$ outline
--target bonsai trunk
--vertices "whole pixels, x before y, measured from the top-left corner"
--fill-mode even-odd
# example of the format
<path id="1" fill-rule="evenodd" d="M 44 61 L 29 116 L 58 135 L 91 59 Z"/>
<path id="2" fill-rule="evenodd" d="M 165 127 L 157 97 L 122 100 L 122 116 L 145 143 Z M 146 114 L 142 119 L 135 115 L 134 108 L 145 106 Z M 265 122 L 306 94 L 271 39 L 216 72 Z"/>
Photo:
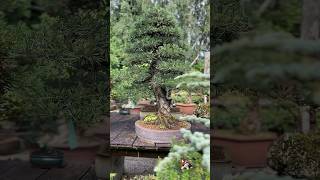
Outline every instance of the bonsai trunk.
<path id="1" fill-rule="evenodd" d="M 171 126 L 169 120 L 171 109 L 171 105 L 170 92 L 169 92 L 164 88 L 166 87 L 159 86 L 155 86 L 154 89 L 155 96 L 158 103 L 158 113 L 159 117 L 158 124 L 163 125 L 167 128 L 170 128 Z"/>
<path id="2" fill-rule="evenodd" d="M 254 97 L 253 99 L 252 97 L 252 104 L 250 105 L 248 114 L 245 120 L 241 121 L 239 130 L 240 130 L 241 133 L 246 134 L 253 134 L 258 133 L 261 129 L 261 124 L 259 114 L 259 99 L 258 97 Z"/>

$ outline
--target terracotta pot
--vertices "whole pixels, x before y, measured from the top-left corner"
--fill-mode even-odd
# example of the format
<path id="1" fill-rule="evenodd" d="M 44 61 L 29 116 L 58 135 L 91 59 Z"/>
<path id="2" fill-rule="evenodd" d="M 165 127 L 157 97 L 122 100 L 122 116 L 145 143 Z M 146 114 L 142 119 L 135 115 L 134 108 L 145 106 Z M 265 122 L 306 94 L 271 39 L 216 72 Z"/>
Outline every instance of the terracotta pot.
<path id="1" fill-rule="evenodd" d="M 135 124 L 135 131 L 137 135 L 141 140 L 151 143 L 171 143 L 172 139 L 174 138 L 181 139 L 182 137 L 182 135 L 179 129 L 177 130 L 169 130 L 171 129 L 165 130 L 159 130 L 147 128 L 144 127 L 139 124 L 139 121 L 136 121 Z M 189 129 L 191 128 L 191 124 L 189 123 L 188 122 L 188 127 L 184 129 Z"/>
<path id="2" fill-rule="evenodd" d="M 19 138 L 15 137 L 5 136 L 0 136 L 0 155 L 4 155 L 13 154 L 17 152 L 21 148 L 20 146 L 20 142 Z"/>
<path id="3" fill-rule="evenodd" d="M 141 108 L 139 107 L 134 107 L 136 108 L 131 108 L 130 110 L 130 114 L 139 115 L 140 114 Z"/>
<path id="4" fill-rule="evenodd" d="M 196 104 L 189 104 L 177 103 L 176 106 L 178 108 L 181 113 L 189 115 L 192 115 L 196 108 Z"/>
<path id="5" fill-rule="evenodd" d="M 232 134 L 231 131 L 222 131 L 216 130 L 213 135 L 212 140 L 214 146 L 219 146 L 224 148 L 231 161 L 234 166 L 240 166 L 248 168 L 267 167 L 267 158 L 268 150 L 272 143 L 277 138 L 276 134 L 272 133 L 266 133 L 254 135 L 246 135 Z"/>

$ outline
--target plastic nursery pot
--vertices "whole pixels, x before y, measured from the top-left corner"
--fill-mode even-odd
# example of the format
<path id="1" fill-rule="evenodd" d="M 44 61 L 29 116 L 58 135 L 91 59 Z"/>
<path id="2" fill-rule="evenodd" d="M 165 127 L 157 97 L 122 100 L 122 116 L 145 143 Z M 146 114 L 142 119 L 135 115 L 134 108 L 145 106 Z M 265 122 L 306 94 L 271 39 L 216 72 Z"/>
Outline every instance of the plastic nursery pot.
<path id="1" fill-rule="evenodd" d="M 129 115 L 130 113 L 130 111 L 129 110 L 125 108 L 122 108 L 119 110 L 119 114 L 124 115 Z"/>
<path id="2" fill-rule="evenodd" d="M 51 168 L 58 167 L 60 168 L 64 166 L 64 153 L 60 151 L 52 149 L 42 148 L 41 150 L 35 151 L 30 154 L 30 163 L 34 166 L 42 168 Z"/>

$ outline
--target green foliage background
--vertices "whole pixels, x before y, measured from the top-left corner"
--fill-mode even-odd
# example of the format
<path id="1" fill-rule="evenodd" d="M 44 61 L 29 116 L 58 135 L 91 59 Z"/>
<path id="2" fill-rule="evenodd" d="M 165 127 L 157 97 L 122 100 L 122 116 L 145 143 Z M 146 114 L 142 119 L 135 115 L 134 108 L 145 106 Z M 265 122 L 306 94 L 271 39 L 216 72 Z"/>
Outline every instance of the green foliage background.
<path id="1" fill-rule="evenodd" d="M 1 114 L 0 121 L 9 121 L 14 122 L 19 130 L 31 132 L 35 136 L 45 133 L 56 131 L 56 124 L 59 119 L 63 119 L 74 122 L 78 130 L 82 130 L 101 120 L 107 111 L 108 74 L 107 44 L 107 35 L 108 27 L 105 20 L 107 14 L 105 2 L 87 2 L 68 0 L 62 0 L 57 3 L 51 3 L 45 0 L 5 1 L 0 6 L 0 33 L 1 37 L 0 44 L 1 49 L 0 58 L 0 67 L 5 69 L 1 75 L 0 110 Z"/>

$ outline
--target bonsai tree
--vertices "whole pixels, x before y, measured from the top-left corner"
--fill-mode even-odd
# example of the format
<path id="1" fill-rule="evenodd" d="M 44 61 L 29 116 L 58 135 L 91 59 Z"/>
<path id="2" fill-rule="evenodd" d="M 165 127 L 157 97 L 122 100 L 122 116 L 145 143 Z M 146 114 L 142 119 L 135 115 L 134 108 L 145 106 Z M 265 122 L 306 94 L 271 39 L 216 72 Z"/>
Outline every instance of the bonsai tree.
<path id="1" fill-rule="evenodd" d="M 249 38 L 243 38 L 234 42 L 220 46 L 216 48 L 215 75 L 213 82 L 215 86 L 223 91 L 232 90 L 237 90 L 250 97 L 251 103 L 249 110 L 248 118 L 243 121 L 242 127 L 247 126 L 251 132 L 255 133 L 260 131 L 261 123 L 258 116 L 259 112 L 259 105 L 258 100 L 262 97 L 281 101 L 288 100 L 298 104 L 317 104 L 317 94 L 316 94 L 319 77 L 317 70 L 319 66 L 317 57 L 319 42 L 308 41 L 297 39 L 285 33 L 271 33 Z"/>
<path id="2" fill-rule="evenodd" d="M 154 96 L 157 102 L 159 119 L 158 117 L 157 124 L 170 128 L 172 124 L 169 119 L 171 107 L 171 90 L 174 86 L 173 78 L 184 73 L 184 72 L 188 67 L 184 54 L 185 50 L 184 42 L 182 40 L 182 35 L 175 21 L 175 18 L 164 9 L 157 7 L 155 7 L 150 9 L 140 17 L 138 19 L 130 35 L 129 46 L 127 49 L 129 56 L 122 61 L 123 67 L 121 75 L 126 82 L 131 81 L 130 86 L 127 90 L 136 97 L 140 97 L 151 92 Z"/>

